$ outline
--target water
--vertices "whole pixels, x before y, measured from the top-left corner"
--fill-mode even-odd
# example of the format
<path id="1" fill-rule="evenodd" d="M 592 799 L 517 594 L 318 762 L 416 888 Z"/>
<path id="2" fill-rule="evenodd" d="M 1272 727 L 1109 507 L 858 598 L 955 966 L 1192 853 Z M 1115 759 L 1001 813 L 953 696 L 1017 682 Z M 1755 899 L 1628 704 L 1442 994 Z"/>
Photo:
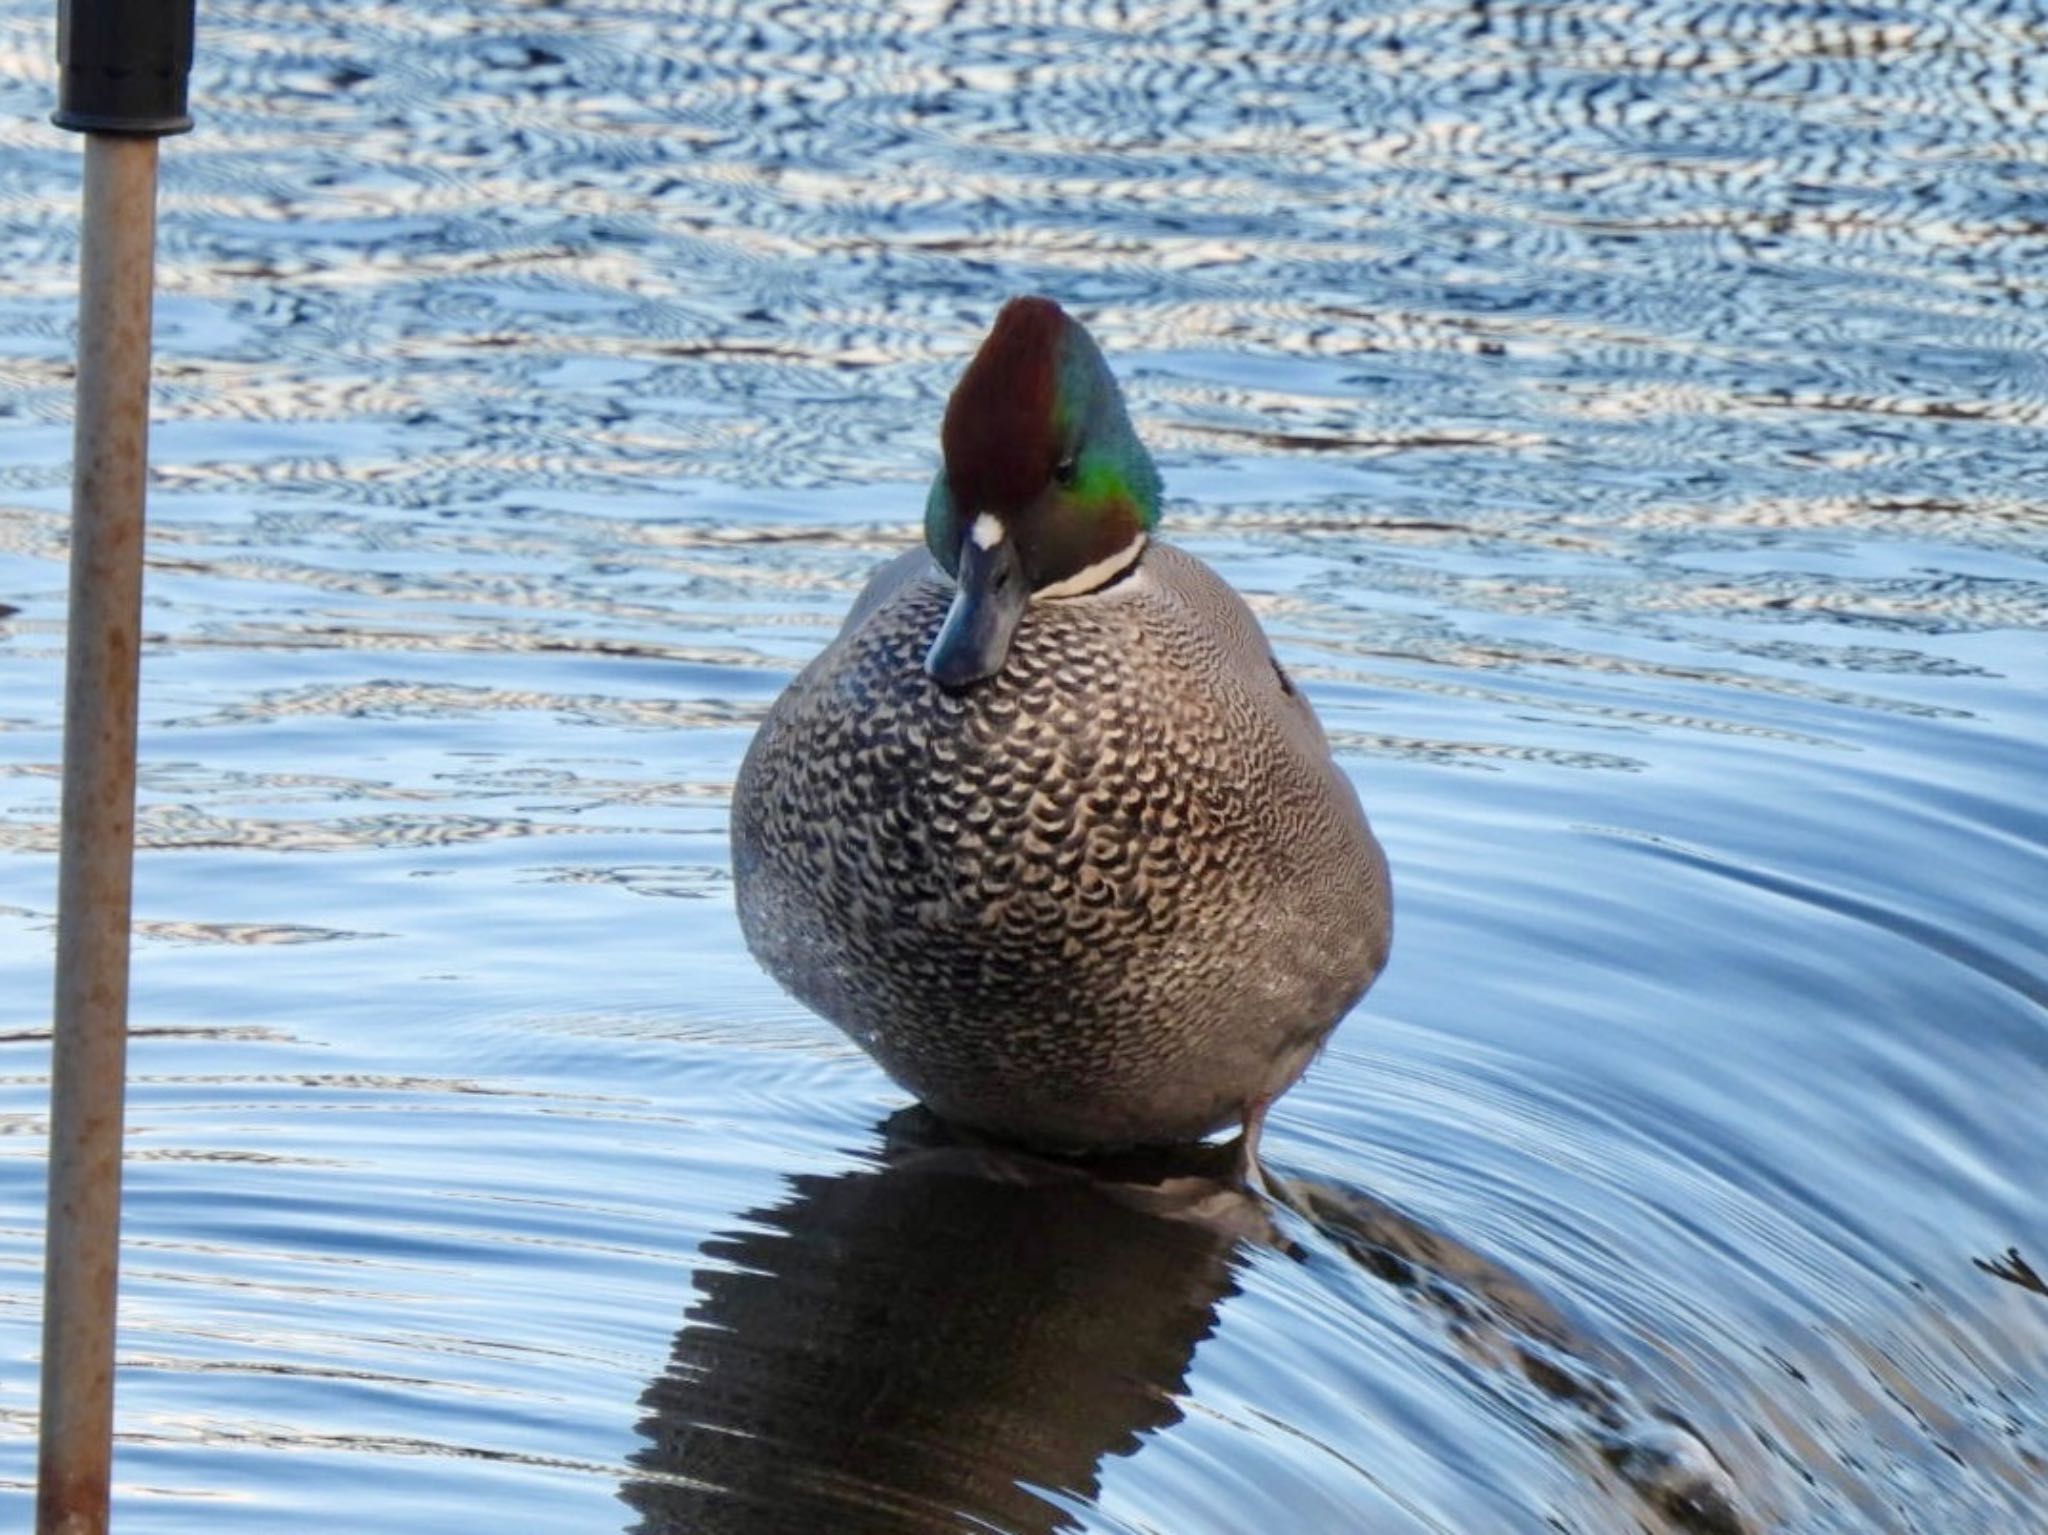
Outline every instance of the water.
<path id="1" fill-rule="evenodd" d="M 2013 1535 L 2048 1529 L 2048 964 L 2044 964 L 2048 353 L 2048 19 L 2033 5 L 1391 4 L 1295 8 L 299 4 L 207 0 L 194 136 L 167 146 L 117 1495 L 126 1531 L 1084 1530 L 1093 1532 L 1758 1530 Z M 1090 1183 L 948 1147 L 840 1037 L 781 996 L 739 948 L 723 837 L 728 792 L 751 727 L 883 554 L 913 536 L 944 391 L 1002 296 L 1053 292 L 1103 339 L 1169 479 L 1169 528 L 1247 592 L 1328 723 L 1393 861 L 1401 904 L 1393 966 L 1267 1132 L 1284 1203 L 1231 1201 L 1189 1166 Z M 31 1502 L 77 157 L 51 128 L 48 6 L 0 0 L 0 647 L 0 1511 L 19 1527 Z"/>

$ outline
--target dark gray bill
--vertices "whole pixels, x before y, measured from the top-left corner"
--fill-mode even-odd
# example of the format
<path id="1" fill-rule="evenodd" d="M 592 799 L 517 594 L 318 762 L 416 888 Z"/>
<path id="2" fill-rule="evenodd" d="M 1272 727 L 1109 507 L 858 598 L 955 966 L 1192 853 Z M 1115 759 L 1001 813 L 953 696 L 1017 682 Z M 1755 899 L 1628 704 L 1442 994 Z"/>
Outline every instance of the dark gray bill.
<path id="1" fill-rule="evenodd" d="M 970 538 L 963 543 L 957 578 L 958 592 L 925 661 L 926 672 L 944 688 L 959 689 L 996 674 L 1002 667 L 1015 630 L 1029 601 L 1029 590 L 1013 546 L 1005 539 L 986 549 Z"/>

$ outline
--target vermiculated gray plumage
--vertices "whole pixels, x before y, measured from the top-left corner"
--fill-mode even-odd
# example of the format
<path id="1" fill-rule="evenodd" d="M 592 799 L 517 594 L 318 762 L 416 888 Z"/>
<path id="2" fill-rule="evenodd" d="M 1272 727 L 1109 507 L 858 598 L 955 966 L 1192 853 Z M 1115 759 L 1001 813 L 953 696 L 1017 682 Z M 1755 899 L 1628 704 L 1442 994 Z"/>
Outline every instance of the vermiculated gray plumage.
<path id="1" fill-rule="evenodd" d="M 1213 1131 L 1288 1087 L 1386 961 L 1392 908 L 1384 858 L 1309 706 L 1283 677 L 1249 608 L 1198 558 L 1154 541 L 1128 576 L 1094 593 L 1032 602 L 998 674 L 961 692 L 940 688 L 922 665 L 954 590 L 922 549 L 890 562 L 869 582 L 839 635 L 778 700 L 749 750 L 736 788 L 732 827 L 739 914 L 750 949 L 783 985 L 862 1044 L 897 1081 L 945 1117 L 1009 1139 L 1065 1150 L 1189 1140 Z"/>

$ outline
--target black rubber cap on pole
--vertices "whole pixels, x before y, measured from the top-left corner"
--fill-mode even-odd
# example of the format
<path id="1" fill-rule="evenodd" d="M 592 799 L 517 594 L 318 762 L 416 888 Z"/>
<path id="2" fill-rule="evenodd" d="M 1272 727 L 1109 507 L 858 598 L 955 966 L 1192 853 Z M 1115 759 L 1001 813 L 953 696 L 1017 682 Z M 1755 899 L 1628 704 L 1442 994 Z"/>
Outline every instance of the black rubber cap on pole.
<path id="1" fill-rule="evenodd" d="M 185 132 L 193 126 L 188 109 L 188 80 L 193 52 L 196 0 L 58 0 L 58 56 L 61 68 L 58 106 L 51 119 L 60 127 L 82 132 L 161 136 Z"/>

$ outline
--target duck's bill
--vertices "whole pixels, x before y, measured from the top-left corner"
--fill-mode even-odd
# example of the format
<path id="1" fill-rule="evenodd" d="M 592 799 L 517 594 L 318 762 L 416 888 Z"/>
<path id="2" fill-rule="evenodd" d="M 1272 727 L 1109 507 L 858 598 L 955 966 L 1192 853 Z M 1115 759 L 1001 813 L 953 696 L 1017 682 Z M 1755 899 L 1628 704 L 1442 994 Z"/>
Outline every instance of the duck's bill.
<path id="1" fill-rule="evenodd" d="M 1002 668 L 1014 634 L 1029 601 L 1029 589 L 1012 542 L 1005 539 L 986 549 L 970 538 L 963 543 L 958 573 L 956 596 L 924 663 L 927 673 L 943 687 L 956 690 L 995 675 Z"/>

